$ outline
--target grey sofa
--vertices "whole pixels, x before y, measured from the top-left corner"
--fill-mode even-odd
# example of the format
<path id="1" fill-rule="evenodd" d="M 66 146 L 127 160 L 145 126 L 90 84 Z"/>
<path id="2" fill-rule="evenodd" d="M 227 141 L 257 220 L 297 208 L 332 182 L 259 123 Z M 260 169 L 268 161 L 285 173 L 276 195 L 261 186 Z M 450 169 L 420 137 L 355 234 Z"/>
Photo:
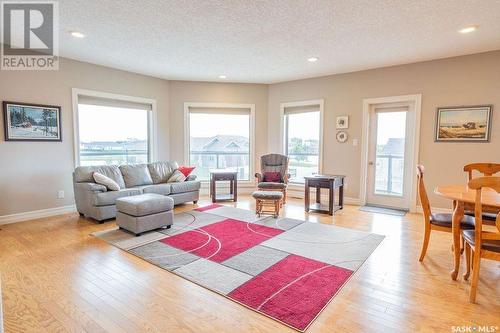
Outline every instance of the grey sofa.
<path id="1" fill-rule="evenodd" d="M 191 201 L 198 203 L 201 182 L 196 180 L 196 176 L 191 175 L 183 182 L 166 183 L 172 174 L 178 167 L 177 162 L 157 162 L 148 164 L 123 165 L 119 166 L 112 165 L 98 166 L 85 166 L 77 167 L 73 173 L 73 182 L 76 206 L 79 213 L 85 216 L 100 221 L 116 217 L 116 208 L 115 203 L 118 198 L 137 195 L 145 193 L 154 193 L 168 196 L 174 200 L 175 205 Z M 98 172 L 112 179 L 120 185 L 120 191 L 109 191 L 105 186 L 95 183 L 93 179 L 93 172 Z"/>

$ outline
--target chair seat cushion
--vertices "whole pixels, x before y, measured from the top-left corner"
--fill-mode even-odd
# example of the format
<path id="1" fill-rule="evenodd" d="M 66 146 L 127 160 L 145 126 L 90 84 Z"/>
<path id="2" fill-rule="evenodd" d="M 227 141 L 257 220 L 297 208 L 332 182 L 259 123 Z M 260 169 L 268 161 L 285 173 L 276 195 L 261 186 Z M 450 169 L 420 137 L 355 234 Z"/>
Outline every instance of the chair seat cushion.
<path id="1" fill-rule="evenodd" d="M 452 214 L 442 213 L 438 213 L 440 214 L 432 214 L 430 220 L 431 224 L 433 224 L 439 226 L 447 227 L 451 228 L 452 226 Z M 473 217 L 465 215 L 462 220 L 461 223 L 461 228 L 464 229 L 473 229 L 475 228 L 474 219 Z"/>
<path id="2" fill-rule="evenodd" d="M 482 249 L 494 252 L 500 253 L 500 240 L 483 240 L 482 243 Z M 473 246 L 475 246 L 475 230 L 464 230 L 463 233 L 464 240 Z"/>
<path id="3" fill-rule="evenodd" d="M 116 200 L 116 207 L 118 211 L 132 216 L 142 216 L 149 215 L 172 210 L 174 206 L 174 202 L 172 198 L 165 196 L 157 194 L 151 193 L 128 197 L 120 198 Z"/>
<path id="4" fill-rule="evenodd" d="M 93 206 L 102 206 L 115 205 L 116 200 L 123 197 L 127 197 L 141 194 L 140 189 L 124 189 L 117 191 L 110 191 L 93 194 Z"/>
<path id="5" fill-rule="evenodd" d="M 171 193 L 174 194 L 179 193 L 190 192 L 199 190 L 201 186 L 201 182 L 199 181 L 183 181 L 185 182 L 181 182 L 169 183 L 169 184 L 171 188 Z"/>
<path id="6" fill-rule="evenodd" d="M 282 192 L 276 191 L 256 191 L 252 193 L 252 195 L 255 199 L 270 200 L 279 200 L 283 198 L 283 196 Z"/>
<path id="7" fill-rule="evenodd" d="M 259 183 L 258 184 L 258 188 L 261 189 L 286 189 L 287 185 L 288 184 L 283 183 L 269 182 L 261 182 Z"/>
<path id="8" fill-rule="evenodd" d="M 496 219 L 497 215 L 493 213 L 482 212 L 482 218 L 483 220 L 492 221 L 496 221 Z M 475 212 L 473 211 L 467 211 L 466 210 L 465 215 L 472 216 L 474 217 L 475 216 Z"/>

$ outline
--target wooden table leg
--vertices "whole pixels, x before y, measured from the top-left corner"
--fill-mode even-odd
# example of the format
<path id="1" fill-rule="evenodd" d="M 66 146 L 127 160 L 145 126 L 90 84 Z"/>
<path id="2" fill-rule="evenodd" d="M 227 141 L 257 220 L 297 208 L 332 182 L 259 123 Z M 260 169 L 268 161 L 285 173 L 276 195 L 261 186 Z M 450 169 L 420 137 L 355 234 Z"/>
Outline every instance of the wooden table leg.
<path id="1" fill-rule="evenodd" d="M 316 188 L 316 203 L 320 204 L 319 203 L 321 202 L 320 197 L 321 199 L 321 188 L 322 187 L 318 186 Z"/>
<path id="2" fill-rule="evenodd" d="M 461 247 L 460 236 L 461 229 L 460 224 L 461 221 L 464 216 L 464 203 L 458 200 L 454 205 L 453 217 L 452 222 L 453 248 L 454 246 L 454 268 L 451 274 L 452 280 L 456 280 L 458 275 L 460 264 Z"/>
<path id="3" fill-rule="evenodd" d="M 334 206 L 335 202 L 334 195 L 335 191 L 334 182 L 332 181 L 330 182 L 329 191 L 329 215 L 333 215 L 334 211 Z"/>
<path id="4" fill-rule="evenodd" d="M 309 199 L 310 193 L 309 185 L 307 180 L 306 178 L 305 185 L 305 193 L 304 197 L 305 211 L 308 212 L 309 212 L 309 207 L 310 201 L 309 203 L 310 197 Z"/>
<path id="5" fill-rule="evenodd" d="M 233 190 L 234 198 L 234 202 L 238 201 L 237 200 L 237 179 L 233 180 L 233 185 L 234 189 Z"/>
<path id="6" fill-rule="evenodd" d="M 339 188 L 339 203 L 340 209 L 343 209 L 343 205 L 344 193 L 343 194 L 344 190 L 344 185 L 342 184 Z"/>
<path id="7" fill-rule="evenodd" d="M 215 179 L 212 179 L 211 182 L 211 189 L 212 203 L 215 203 L 216 201 L 216 183 Z"/>

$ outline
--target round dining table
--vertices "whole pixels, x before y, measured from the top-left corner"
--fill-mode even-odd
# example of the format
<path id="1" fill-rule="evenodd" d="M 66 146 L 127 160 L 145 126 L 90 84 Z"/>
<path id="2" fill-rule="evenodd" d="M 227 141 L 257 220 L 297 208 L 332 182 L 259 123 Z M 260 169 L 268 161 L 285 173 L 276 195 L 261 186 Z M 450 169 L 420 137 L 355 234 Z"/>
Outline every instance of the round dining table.
<path id="1" fill-rule="evenodd" d="M 461 251 L 460 236 L 461 231 L 460 222 L 464 216 L 465 210 L 470 211 L 474 211 L 475 204 L 476 190 L 471 189 L 466 185 L 462 184 L 460 185 L 451 185 L 437 186 L 434 191 L 438 195 L 444 197 L 453 201 L 453 211 L 452 228 L 454 257 L 454 268 L 451 274 L 452 279 L 456 281 L 459 272 Z M 483 212 L 487 212 L 498 213 L 500 210 L 500 194 L 489 188 L 482 188 L 482 206 Z"/>

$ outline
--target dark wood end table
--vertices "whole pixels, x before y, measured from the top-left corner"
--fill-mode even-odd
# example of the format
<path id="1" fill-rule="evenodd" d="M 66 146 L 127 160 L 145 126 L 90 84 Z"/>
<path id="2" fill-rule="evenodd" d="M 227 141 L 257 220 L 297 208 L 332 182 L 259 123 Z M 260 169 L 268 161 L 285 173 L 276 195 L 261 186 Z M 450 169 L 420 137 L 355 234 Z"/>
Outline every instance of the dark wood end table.
<path id="1" fill-rule="evenodd" d="M 343 208 L 343 193 L 345 176 L 341 175 L 319 175 L 315 176 L 305 177 L 305 211 L 309 212 L 310 210 L 322 213 L 328 213 L 329 215 L 333 215 L 335 211 Z M 321 188 L 329 189 L 329 203 L 327 207 L 321 205 Z M 310 187 L 316 188 L 316 203 L 310 206 Z M 335 189 L 339 189 L 339 202 L 337 206 L 335 203 Z"/>
<path id="2" fill-rule="evenodd" d="M 235 202 L 237 201 L 237 177 L 238 171 L 210 171 L 210 196 L 213 203 L 220 201 L 226 201 L 231 200 Z M 216 190 L 216 181 L 230 181 L 230 193 L 225 195 L 221 194 L 217 195 Z"/>

